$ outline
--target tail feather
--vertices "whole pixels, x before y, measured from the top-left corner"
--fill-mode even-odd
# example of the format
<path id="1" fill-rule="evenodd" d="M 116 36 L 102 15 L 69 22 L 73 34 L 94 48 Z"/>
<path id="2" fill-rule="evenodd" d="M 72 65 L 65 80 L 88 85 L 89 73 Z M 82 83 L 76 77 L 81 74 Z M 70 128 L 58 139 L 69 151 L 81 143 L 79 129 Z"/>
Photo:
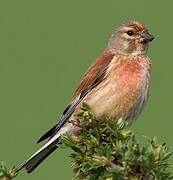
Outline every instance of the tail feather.
<path id="1" fill-rule="evenodd" d="M 45 159 L 53 152 L 58 148 L 57 143 L 58 143 L 58 139 L 56 139 L 56 140 L 50 143 L 49 141 L 33 155 L 26 161 L 19 166 L 16 171 L 18 172 L 22 169 L 25 168 L 27 172 L 27 173 L 31 173 L 34 169 L 38 167 L 43 160 Z"/>
<path id="2" fill-rule="evenodd" d="M 37 169 L 37 165 L 38 167 L 40 163 L 45 159 L 53 152 L 57 149 L 57 145 L 56 144 L 52 145 L 52 144 L 50 145 L 37 154 L 33 157 L 26 163 L 25 168 L 27 172 L 27 173 L 31 173 L 36 167 Z"/>
<path id="3" fill-rule="evenodd" d="M 57 133 L 51 138 L 50 138 L 48 142 L 44 145 L 35 153 L 27 160 L 17 167 L 16 171 L 18 172 L 22 169 L 25 168 L 28 173 L 32 172 L 38 165 L 54 151 L 56 150 L 58 146 L 57 146 L 59 139 L 61 135 L 62 134 L 63 134 L 69 131 L 70 130 L 72 125 L 70 124 L 68 124 L 65 126 Z"/>

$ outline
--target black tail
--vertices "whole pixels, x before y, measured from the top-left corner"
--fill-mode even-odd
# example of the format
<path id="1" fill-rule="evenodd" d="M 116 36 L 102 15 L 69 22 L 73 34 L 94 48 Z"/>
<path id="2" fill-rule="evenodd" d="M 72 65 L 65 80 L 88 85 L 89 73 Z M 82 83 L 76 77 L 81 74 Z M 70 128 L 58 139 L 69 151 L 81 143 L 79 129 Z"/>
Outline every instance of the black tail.
<path id="1" fill-rule="evenodd" d="M 19 166 L 16 171 L 18 172 L 22 169 L 25 168 L 27 172 L 27 173 L 31 173 L 38 165 L 39 167 L 39 164 L 53 152 L 57 149 L 57 144 L 58 138 L 57 141 L 54 142 L 50 144 L 44 148 L 41 148 L 41 150 L 39 150 L 30 158 Z"/>

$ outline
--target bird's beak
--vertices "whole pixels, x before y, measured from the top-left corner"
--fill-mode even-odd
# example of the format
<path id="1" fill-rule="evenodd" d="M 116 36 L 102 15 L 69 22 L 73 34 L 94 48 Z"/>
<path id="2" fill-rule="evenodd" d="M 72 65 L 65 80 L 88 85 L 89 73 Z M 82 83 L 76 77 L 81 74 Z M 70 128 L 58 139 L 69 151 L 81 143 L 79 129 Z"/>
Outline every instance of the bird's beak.
<path id="1" fill-rule="evenodd" d="M 154 38 L 154 36 L 147 31 L 143 32 L 141 35 L 143 44 L 144 43 L 146 43 L 152 41 Z"/>

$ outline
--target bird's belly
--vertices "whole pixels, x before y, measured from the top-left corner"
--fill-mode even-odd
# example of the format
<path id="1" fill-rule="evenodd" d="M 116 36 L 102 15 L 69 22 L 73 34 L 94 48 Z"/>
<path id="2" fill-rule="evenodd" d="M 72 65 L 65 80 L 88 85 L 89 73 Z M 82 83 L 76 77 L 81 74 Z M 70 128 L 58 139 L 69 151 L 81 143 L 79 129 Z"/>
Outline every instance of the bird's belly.
<path id="1" fill-rule="evenodd" d="M 125 78 L 127 77 L 122 77 L 118 79 L 117 78 L 112 81 L 108 81 L 108 80 L 101 84 L 96 88 L 87 96 L 86 101 L 91 107 L 93 110 L 95 114 L 96 118 L 101 118 L 106 116 L 117 120 L 120 118 L 130 121 L 136 118 L 137 116 L 141 111 L 145 103 L 148 98 L 148 93 L 149 85 L 148 80 L 145 76 L 147 75 L 144 76 L 140 76 L 134 80 L 133 76 L 128 77 L 126 82 Z"/>

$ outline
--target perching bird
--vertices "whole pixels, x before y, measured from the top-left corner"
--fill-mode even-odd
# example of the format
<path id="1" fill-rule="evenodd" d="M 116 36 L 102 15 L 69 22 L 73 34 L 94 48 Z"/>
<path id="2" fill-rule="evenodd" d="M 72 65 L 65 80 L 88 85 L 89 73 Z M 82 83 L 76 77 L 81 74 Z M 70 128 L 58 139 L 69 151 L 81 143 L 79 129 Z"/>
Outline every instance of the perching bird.
<path id="1" fill-rule="evenodd" d="M 99 119 L 106 116 L 117 120 L 121 118 L 128 121 L 130 124 L 137 117 L 143 108 L 147 100 L 149 95 L 151 64 L 150 60 L 147 55 L 148 45 L 154 38 L 148 31 L 143 24 L 135 21 L 128 21 L 128 22 L 121 24 L 113 33 L 109 40 L 106 48 L 96 60 L 89 68 L 87 72 L 84 75 L 70 103 L 62 115 L 58 123 L 38 140 L 38 142 L 48 139 L 48 142 L 42 147 L 18 168 L 17 171 L 25 167 L 28 173 L 32 172 L 41 162 L 57 148 L 58 141 L 61 135 L 65 133 L 79 131 L 79 127 L 75 126 L 73 122 L 75 121 L 75 115 L 80 109 L 82 102 L 86 102 L 90 106 L 94 113 L 96 118 Z"/>

